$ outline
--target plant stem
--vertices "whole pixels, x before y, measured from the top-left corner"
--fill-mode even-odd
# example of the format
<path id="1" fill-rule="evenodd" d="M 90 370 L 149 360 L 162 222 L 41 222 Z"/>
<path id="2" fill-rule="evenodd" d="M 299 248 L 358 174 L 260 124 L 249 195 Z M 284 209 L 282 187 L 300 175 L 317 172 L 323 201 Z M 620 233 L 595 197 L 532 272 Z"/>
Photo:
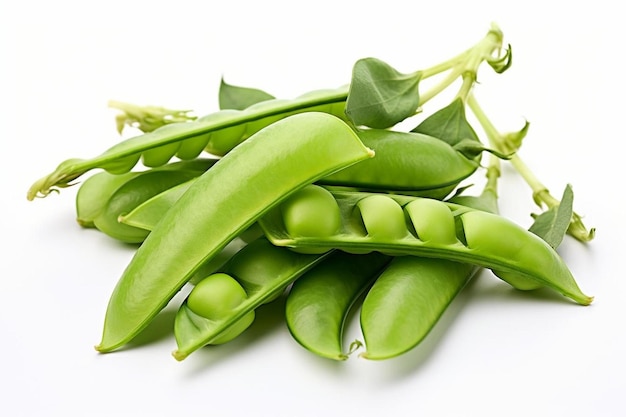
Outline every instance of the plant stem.
<path id="1" fill-rule="evenodd" d="M 533 201 L 541 208 L 545 205 L 548 209 L 556 207 L 560 204 L 560 200 L 551 195 L 548 189 L 524 162 L 517 152 L 526 133 L 528 125 L 527 123 L 522 130 L 518 132 L 507 134 L 503 134 L 498 131 L 479 105 L 472 93 L 467 98 L 467 103 L 481 125 L 487 136 L 491 146 L 503 153 L 513 153 L 509 161 L 517 172 L 519 173 L 532 190 Z M 583 223 L 581 216 L 574 212 L 570 221 L 567 233 L 581 242 L 586 242 L 592 240 L 595 234 L 595 228 L 588 230 Z"/>
<path id="2" fill-rule="evenodd" d="M 471 88 L 476 81 L 478 69 L 483 62 L 492 58 L 494 53 L 500 51 L 502 47 L 503 34 L 499 28 L 494 24 L 484 38 L 472 47 L 452 58 L 425 70 L 419 71 L 423 80 L 446 71 L 450 71 L 448 75 L 434 86 L 420 95 L 420 104 L 422 105 L 436 96 L 447 88 L 461 76 L 464 79 L 458 95 L 465 99 L 471 90 Z"/>

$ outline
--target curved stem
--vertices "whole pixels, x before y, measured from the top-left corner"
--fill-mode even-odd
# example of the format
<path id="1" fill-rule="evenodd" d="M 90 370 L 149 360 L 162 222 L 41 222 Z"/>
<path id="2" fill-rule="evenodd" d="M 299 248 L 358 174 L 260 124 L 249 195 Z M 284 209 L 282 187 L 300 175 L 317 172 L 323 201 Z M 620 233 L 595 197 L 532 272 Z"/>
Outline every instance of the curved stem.
<path id="1" fill-rule="evenodd" d="M 524 162 L 517 152 L 526 133 L 527 125 L 519 132 L 508 134 L 503 134 L 498 131 L 480 106 L 474 96 L 470 94 L 467 99 L 467 103 L 481 125 L 487 136 L 491 146 L 504 153 L 510 153 L 515 152 L 511 157 L 509 161 L 514 168 L 522 177 L 532 190 L 532 197 L 536 204 L 541 208 L 544 204 L 548 209 L 559 206 L 560 200 L 551 195 L 548 189 Z M 567 233 L 578 240 L 584 242 L 592 240 L 595 235 L 595 228 L 588 230 L 582 221 L 582 217 L 578 214 L 574 212 L 570 221 Z"/>

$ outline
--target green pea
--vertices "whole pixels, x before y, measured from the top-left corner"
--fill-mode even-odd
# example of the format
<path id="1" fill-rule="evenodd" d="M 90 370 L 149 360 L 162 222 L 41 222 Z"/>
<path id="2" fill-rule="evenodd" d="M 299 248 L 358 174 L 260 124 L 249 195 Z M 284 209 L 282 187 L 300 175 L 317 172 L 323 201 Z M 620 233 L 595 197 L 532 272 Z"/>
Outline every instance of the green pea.
<path id="1" fill-rule="evenodd" d="M 378 239 L 400 239 L 404 237 L 408 234 L 404 213 L 401 206 L 397 202 L 385 195 L 379 194 L 373 194 L 358 201 L 357 207 L 361 217 L 368 236 Z"/>
<path id="2" fill-rule="evenodd" d="M 387 264 L 391 258 L 379 253 L 373 253 L 365 255 L 355 255 L 336 251 L 318 265 L 296 280 L 289 292 L 286 303 L 285 314 L 287 325 L 292 336 L 303 347 L 319 356 L 336 360 L 345 360 L 349 356 L 343 346 L 344 328 L 351 309 L 359 297 Z"/>
<path id="3" fill-rule="evenodd" d="M 363 334 L 366 350 L 361 356 L 368 359 L 378 360 L 392 358 L 405 353 L 417 346 L 429 333 L 452 301 L 479 268 L 472 265 L 451 261 L 413 256 L 395 257 L 386 269 L 381 273 L 367 293 L 362 305 L 360 316 L 361 329 Z"/>
<path id="4" fill-rule="evenodd" d="M 105 319 L 102 340 L 97 349 L 102 352 L 111 351 L 123 345 L 136 336 L 160 311 L 193 275 L 198 268 L 217 254 L 233 239 L 295 191 L 335 171 L 373 156 L 372 152 L 364 146 L 346 123 L 331 115 L 320 113 L 303 113 L 286 118 L 263 129 L 230 152 L 199 178 L 166 213 L 139 248 L 121 277 L 110 298 Z"/>
<path id="5" fill-rule="evenodd" d="M 425 198 L 420 198 L 412 201 L 404 207 L 418 236 L 419 240 L 443 244 L 453 244 L 457 242 L 454 217 L 451 211 L 445 203 L 437 200 Z"/>
<path id="6" fill-rule="evenodd" d="M 235 279 L 228 275 L 223 273 L 217 273 L 207 277 L 198 283 L 191 291 L 186 301 L 189 308 L 194 313 L 211 320 L 218 320 L 223 318 L 229 314 L 243 302 L 247 298 L 247 294 L 243 288 Z M 251 325 L 255 317 L 254 311 L 251 311 L 231 326 L 227 331 L 209 342 L 215 344 L 225 343 L 235 338 Z"/>
<path id="7" fill-rule="evenodd" d="M 338 231 L 341 225 L 341 219 L 338 205 L 330 192 L 322 187 L 315 185 L 308 185 L 291 196 L 281 205 L 281 209 L 286 228 L 291 235 L 298 236 L 311 236 L 320 237 L 333 235 Z"/>

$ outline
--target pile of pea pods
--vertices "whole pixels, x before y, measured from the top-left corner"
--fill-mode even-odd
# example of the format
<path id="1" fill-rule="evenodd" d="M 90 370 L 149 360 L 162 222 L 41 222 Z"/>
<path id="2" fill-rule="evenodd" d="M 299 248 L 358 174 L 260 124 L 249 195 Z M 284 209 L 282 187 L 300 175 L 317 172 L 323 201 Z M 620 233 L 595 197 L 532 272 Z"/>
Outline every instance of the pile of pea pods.
<path id="1" fill-rule="evenodd" d="M 483 268 L 518 290 L 529 291 L 545 287 L 580 305 L 589 305 L 594 298 L 583 293 L 557 249 L 566 233 L 585 243 L 594 237 L 572 208 L 573 194 L 569 185 L 558 200 L 542 189 L 533 196 L 544 209 L 527 230 L 499 213 L 497 185 L 501 162 L 522 168 L 518 152 L 529 125 L 513 133 L 498 133 L 472 93 L 479 67 L 486 66 L 502 74 L 512 65 L 511 47 L 503 44 L 503 34 L 495 24 L 478 43 L 442 63 L 405 75 L 379 59 L 365 58 L 355 62 L 350 83 L 341 88 L 313 91 L 291 100 L 281 100 L 262 90 L 220 83 L 220 110 L 203 117 L 192 116 L 190 112 L 112 103 L 119 110 L 118 129 L 139 128 L 139 135 L 123 140 L 92 159 L 68 159 L 30 188 L 27 199 L 45 196 L 56 190 L 77 184 L 76 217 L 80 227 L 94 228 L 119 241 L 135 244 L 137 249 L 110 296 L 98 352 L 114 351 L 134 339 L 185 286 L 189 294 L 179 307 L 173 329 L 177 346 L 172 355 L 180 361 L 202 347 L 233 341 L 254 322 L 258 307 L 285 296 L 285 323 L 296 342 L 316 355 L 342 361 L 358 350 L 361 357 L 375 360 L 396 357 L 418 346 L 458 294 Z M 363 340 L 345 343 L 344 330 L 352 311 L 358 310 Z M 461 86 L 449 104 L 426 113 L 428 101 L 460 81 Z M 485 173 L 486 182 L 479 194 L 471 194 L 463 184 L 474 175 Z M 471 110 L 487 136 L 482 139 L 465 115 Z M 445 74 L 430 90 L 420 91 L 423 80 Z M 396 127 L 415 120 L 411 129 Z"/>

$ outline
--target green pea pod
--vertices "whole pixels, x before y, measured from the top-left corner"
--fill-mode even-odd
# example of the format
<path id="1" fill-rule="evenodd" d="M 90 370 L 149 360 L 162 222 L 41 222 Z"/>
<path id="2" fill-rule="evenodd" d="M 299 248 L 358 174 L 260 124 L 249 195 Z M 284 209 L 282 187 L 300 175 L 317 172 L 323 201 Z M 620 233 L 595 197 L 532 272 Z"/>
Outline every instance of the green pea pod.
<path id="1" fill-rule="evenodd" d="M 261 238 L 249 244 L 232 257 L 220 271 L 237 280 L 248 296 L 224 314 L 218 315 L 202 314 L 202 310 L 224 310 L 222 300 L 211 300 L 210 304 L 198 302 L 194 304 L 189 303 L 189 297 L 179 308 L 175 321 L 175 335 L 178 347 L 172 354 L 178 360 L 182 360 L 198 349 L 208 344 L 221 343 L 232 339 L 247 328 L 245 320 L 261 305 L 272 301 L 284 291 L 287 286 L 327 256 L 328 253 L 315 255 L 301 254 L 274 246 L 265 239 Z"/>
<path id="2" fill-rule="evenodd" d="M 96 173 L 81 184 L 76 196 L 76 212 L 77 222 L 84 227 L 95 227 L 96 218 L 104 216 L 103 212 L 107 210 L 107 205 L 116 193 L 131 182 L 136 181 L 137 177 L 152 176 L 156 179 L 160 175 L 153 175 L 158 172 L 166 172 L 162 178 L 179 176 L 192 178 L 196 177 L 211 167 L 218 160 L 214 158 L 199 158 L 194 160 L 170 163 L 160 167 L 141 171 L 133 171 L 123 174 L 116 175 L 105 171 Z M 133 197 L 134 201 L 139 202 L 147 198 L 148 194 Z M 117 213 L 109 213 L 111 223 L 117 223 Z M 133 194 L 144 191 L 140 185 L 135 184 Z M 133 207 L 124 207 L 124 213 Z M 155 192 L 160 188 L 156 187 Z"/>
<path id="3" fill-rule="evenodd" d="M 96 349 L 104 353 L 122 346 L 138 334 L 184 285 L 201 265 L 209 260 L 268 211 L 298 189 L 336 171 L 373 156 L 373 152 L 364 146 L 350 127 L 336 116 L 318 112 L 309 112 L 288 117 L 261 130 L 225 156 L 194 183 L 165 215 L 137 251 L 116 286 L 110 299 L 105 319 L 102 340 Z"/>
<path id="4" fill-rule="evenodd" d="M 119 221 L 126 225 L 151 231 L 162 218 L 165 214 L 182 196 L 192 185 L 196 180 L 195 178 L 170 188 L 158 194 L 138 205 L 131 211 L 119 217 Z"/>
<path id="5" fill-rule="evenodd" d="M 468 263 L 505 273 L 510 272 L 537 282 L 558 292 L 582 305 L 590 304 L 593 298 L 582 293 L 566 264 L 553 248 L 537 236 L 504 217 L 474 209 L 430 199 L 433 204 L 424 205 L 418 204 L 423 198 L 406 196 L 348 192 L 333 192 L 342 215 L 342 226 L 338 233 L 324 237 L 290 236 L 279 211 L 274 210 L 259 221 L 266 235 L 276 245 L 306 250 L 339 249 L 356 252 L 378 251 L 394 255 L 404 254 L 445 259 Z M 391 199 L 404 209 L 407 233 L 400 237 L 390 237 L 384 232 L 376 233 L 372 231 L 386 231 L 386 221 L 396 223 L 400 221 L 396 211 L 389 211 L 381 204 L 368 204 L 368 213 L 364 213 L 364 204 L 360 201 L 371 197 Z M 446 207 L 447 211 L 439 209 Z"/>
<path id="6" fill-rule="evenodd" d="M 365 255 L 355 255 L 336 251 L 314 268 L 295 281 L 287 297 L 285 315 L 289 330 L 294 339 L 306 349 L 322 357 L 337 360 L 344 360 L 348 357 L 343 348 L 343 338 L 344 324 L 353 305 L 392 258 L 375 252 Z"/>
<path id="7" fill-rule="evenodd" d="M 322 185 L 337 185 L 354 187 L 364 190 L 381 191 L 416 192 L 421 196 L 442 199 L 462 181 L 474 173 L 479 166 L 480 158 L 468 158 L 445 141 L 424 134 L 372 129 L 359 131 L 357 133 L 364 144 L 376 152 L 376 157 L 338 172 L 319 181 Z"/>
<path id="8" fill-rule="evenodd" d="M 86 159 L 73 158 L 62 162 L 54 171 L 38 180 L 29 189 L 27 195 L 28 200 L 48 195 L 53 189 L 69 187 L 74 180 L 92 169 L 101 168 L 116 174 L 128 172 L 143 158 L 144 165 L 152 167 L 164 164 L 176 155 L 181 159 L 193 159 L 205 151 L 217 156 L 224 155 L 256 132 L 276 121 L 297 113 L 319 111 L 329 113 L 341 118 L 345 118 L 344 111 L 348 90 L 346 86 L 335 90 L 321 90 L 308 93 L 293 100 L 270 100 L 259 103 L 242 110 L 222 110 L 190 122 L 168 124 L 153 131 L 120 142 L 94 158 Z"/>
<path id="9" fill-rule="evenodd" d="M 386 359 L 398 356 L 417 346 L 427 335 L 455 297 L 480 268 L 470 264 L 438 259 L 413 256 L 400 256 L 394 258 L 387 268 L 382 272 L 368 292 L 363 302 L 360 315 L 360 322 L 366 349 L 360 356 L 374 360 Z"/>
<path id="10" fill-rule="evenodd" d="M 94 220 L 106 205 L 106 203 L 110 197 L 118 188 L 131 179 L 139 175 L 139 172 L 130 172 L 118 175 L 111 174 L 105 171 L 101 171 L 91 176 L 81 183 L 76 195 L 75 207 L 76 209 L 76 219 L 79 225 L 86 228 L 95 228 Z"/>
<path id="11" fill-rule="evenodd" d="M 131 178 L 119 187 L 110 195 L 101 211 L 94 219 L 94 224 L 96 228 L 112 238 L 128 243 L 142 243 L 148 234 L 148 230 L 131 226 L 120 222 L 119 218 L 132 210 L 138 205 L 162 192 L 199 176 L 212 166 L 218 160 L 214 159 L 199 159 L 191 161 L 184 161 L 145 171 Z"/>

